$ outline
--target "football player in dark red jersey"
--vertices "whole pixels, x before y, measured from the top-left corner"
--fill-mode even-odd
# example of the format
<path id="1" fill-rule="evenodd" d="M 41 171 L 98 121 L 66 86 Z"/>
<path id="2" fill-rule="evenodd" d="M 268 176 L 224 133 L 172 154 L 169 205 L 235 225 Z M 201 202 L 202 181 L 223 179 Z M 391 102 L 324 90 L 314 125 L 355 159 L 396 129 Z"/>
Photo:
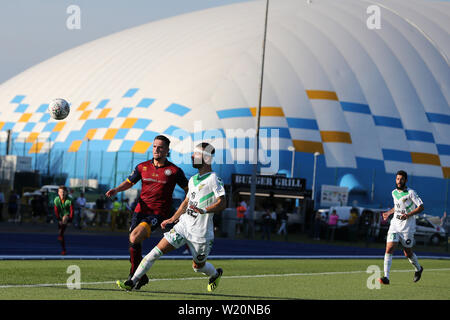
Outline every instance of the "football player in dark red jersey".
<path id="1" fill-rule="evenodd" d="M 168 218 L 172 203 L 172 197 L 174 189 L 177 184 L 187 193 L 188 189 L 188 182 L 182 169 L 178 167 L 167 159 L 169 152 L 170 139 L 162 135 L 158 135 L 153 142 L 153 159 L 138 164 L 128 178 L 117 187 L 106 192 L 106 196 L 113 197 L 119 192 L 125 191 L 141 180 L 142 184 L 141 193 L 136 207 L 132 215 L 129 238 L 129 249 L 131 266 L 129 276 L 131 278 L 142 260 L 142 243 L 160 224 L 164 220 Z M 144 285 L 148 283 L 148 277 L 142 277 L 134 289 L 139 289 Z"/>

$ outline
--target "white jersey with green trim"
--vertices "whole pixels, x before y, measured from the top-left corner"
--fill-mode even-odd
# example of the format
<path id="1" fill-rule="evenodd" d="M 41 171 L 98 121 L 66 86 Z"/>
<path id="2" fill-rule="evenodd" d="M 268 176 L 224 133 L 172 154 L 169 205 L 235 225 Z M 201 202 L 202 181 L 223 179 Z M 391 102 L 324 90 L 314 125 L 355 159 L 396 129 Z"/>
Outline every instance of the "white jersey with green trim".
<path id="1" fill-rule="evenodd" d="M 179 221 L 174 227 L 176 231 L 184 235 L 189 241 L 198 242 L 204 242 L 214 239 L 213 217 L 214 213 L 210 213 L 200 214 L 190 209 L 190 206 L 194 206 L 203 209 L 216 202 L 218 198 L 225 195 L 225 191 L 223 183 L 220 177 L 217 176 L 215 172 L 209 172 L 202 175 L 197 174 L 190 178 L 188 186 L 189 188 L 187 196 L 189 200 L 188 207 L 185 213 L 181 215 Z"/>
<path id="2" fill-rule="evenodd" d="M 411 217 L 405 220 L 401 220 L 400 218 L 402 214 L 406 214 L 412 211 L 418 207 L 423 203 L 414 190 L 410 189 L 400 190 L 396 189 L 392 191 L 394 203 L 394 212 L 393 217 L 390 224 L 389 232 L 415 232 L 416 226 L 416 221 L 415 217 Z"/>

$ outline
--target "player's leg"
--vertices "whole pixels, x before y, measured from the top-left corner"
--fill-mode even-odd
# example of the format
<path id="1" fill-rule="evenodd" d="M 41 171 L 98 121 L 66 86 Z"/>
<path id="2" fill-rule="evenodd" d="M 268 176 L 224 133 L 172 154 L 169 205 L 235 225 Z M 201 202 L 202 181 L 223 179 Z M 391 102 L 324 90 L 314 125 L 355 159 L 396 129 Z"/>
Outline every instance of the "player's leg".
<path id="1" fill-rule="evenodd" d="M 58 241 L 60 242 L 62 249 L 61 255 L 65 255 L 66 253 L 65 239 L 64 235 L 68 222 L 69 218 L 68 214 L 67 216 L 66 214 L 58 224 Z"/>
<path id="2" fill-rule="evenodd" d="M 399 240 L 398 238 L 398 234 L 389 232 L 387 236 L 386 249 L 384 259 L 384 277 L 379 279 L 380 282 L 384 284 L 389 284 L 390 271 L 392 263 L 392 257 L 397 244 Z"/>
<path id="3" fill-rule="evenodd" d="M 192 266 L 194 271 L 202 273 L 210 278 L 208 283 L 207 290 L 211 292 L 215 290 L 219 284 L 220 279 L 224 271 L 220 268 L 215 268 L 211 263 L 207 262 L 207 258 L 212 248 L 213 240 L 202 243 L 194 243 L 187 241 L 189 247 L 193 257 L 193 261 Z"/>
<path id="4" fill-rule="evenodd" d="M 146 274 L 156 260 L 158 260 L 162 255 L 180 247 L 185 244 L 185 238 L 173 229 L 169 232 L 166 232 L 163 239 L 144 257 L 140 263 L 132 276 L 126 282 L 116 281 L 117 285 L 121 288 L 127 290 L 137 289 L 137 286 L 141 284 L 142 279 L 146 277 L 148 283 L 148 278 Z"/>
<path id="5" fill-rule="evenodd" d="M 149 237 L 151 233 L 151 229 L 148 223 L 144 221 L 145 216 L 138 213 L 133 213 L 130 229 L 129 240 L 129 251 L 131 267 L 130 268 L 130 277 L 133 275 L 137 267 L 142 259 L 142 243 L 145 239 Z"/>
<path id="6" fill-rule="evenodd" d="M 413 280 L 415 282 L 419 281 L 421 277 L 422 271 L 423 273 L 423 268 L 419 263 L 418 259 L 416 255 L 413 251 L 412 248 L 414 244 L 413 234 L 408 234 L 404 233 L 401 238 L 401 241 L 403 248 L 404 255 L 413 266 L 415 270 L 415 274 Z"/>
<path id="7" fill-rule="evenodd" d="M 167 253 L 176 249 L 174 246 L 169 243 L 167 239 L 162 238 L 158 244 L 143 258 L 136 271 L 131 279 L 134 284 L 140 279 L 147 273 L 154 263 L 156 261 L 163 255 Z"/>

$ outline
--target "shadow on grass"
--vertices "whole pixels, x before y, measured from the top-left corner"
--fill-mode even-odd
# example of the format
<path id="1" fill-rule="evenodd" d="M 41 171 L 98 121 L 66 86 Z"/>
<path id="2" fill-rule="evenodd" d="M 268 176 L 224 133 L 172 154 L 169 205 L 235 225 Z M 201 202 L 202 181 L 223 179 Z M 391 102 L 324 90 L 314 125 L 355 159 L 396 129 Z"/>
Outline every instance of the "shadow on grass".
<path id="1" fill-rule="evenodd" d="M 177 295 L 181 295 L 182 300 L 189 299 L 188 296 L 190 296 L 195 299 L 196 298 L 204 297 L 211 298 L 223 298 L 246 299 L 251 299 L 274 300 L 301 300 L 303 299 L 288 297 L 262 296 L 243 295 L 231 294 L 210 293 L 190 292 L 168 291 L 162 291 L 138 291 L 128 292 L 128 294 L 133 295 L 139 295 L 135 297 L 150 296 L 155 296 L 163 294 L 176 296 Z M 94 291 L 102 291 L 117 292 L 124 291 L 120 289 L 98 288 L 82 288 L 79 290 Z"/>

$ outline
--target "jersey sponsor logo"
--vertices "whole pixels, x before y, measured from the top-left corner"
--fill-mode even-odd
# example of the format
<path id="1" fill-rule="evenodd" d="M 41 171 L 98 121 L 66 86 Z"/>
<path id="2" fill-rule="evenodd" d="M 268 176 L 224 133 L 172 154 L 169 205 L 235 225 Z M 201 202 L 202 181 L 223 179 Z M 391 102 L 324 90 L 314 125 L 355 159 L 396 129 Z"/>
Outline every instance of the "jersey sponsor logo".
<path id="1" fill-rule="evenodd" d="M 189 205 L 186 211 L 186 213 L 194 218 L 197 218 L 198 214 L 198 213 L 194 211 L 194 210 L 190 208 L 193 207 L 197 207 L 198 203 L 195 201 L 189 201 Z"/>
<path id="2" fill-rule="evenodd" d="M 162 183 L 164 184 L 168 182 L 164 180 L 160 180 L 151 178 L 143 178 L 142 180 L 146 182 L 155 182 Z"/>

